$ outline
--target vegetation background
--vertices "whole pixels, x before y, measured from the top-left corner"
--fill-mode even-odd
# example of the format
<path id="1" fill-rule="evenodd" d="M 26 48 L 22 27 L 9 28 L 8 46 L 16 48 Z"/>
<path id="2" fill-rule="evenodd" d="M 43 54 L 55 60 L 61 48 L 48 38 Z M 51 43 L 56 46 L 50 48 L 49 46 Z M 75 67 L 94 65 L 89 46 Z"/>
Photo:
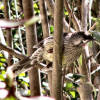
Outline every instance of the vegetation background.
<path id="1" fill-rule="evenodd" d="M 59 48 L 62 43 L 61 41 L 62 31 L 67 33 L 72 32 L 77 32 L 82 30 L 90 33 L 100 42 L 100 0 L 0 0 L 0 100 L 19 100 L 23 99 L 40 100 L 44 99 L 45 100 L 53 100 L 53 98 L 43 96 L 49 96 L 53 97 L 57 100 L 100 100 L 100 65 L 99 67 L 100 59 L 100 46 L 96 43 L 92 42 L 88 44 L 87 48 L 76 62 L 71 65 L 66 72 L 66 69 L 64 69 L 63 74 L 59 67 L 54 67 L 61 62 L 56 63 L 56 60 L 54 60 L 55 65 L 53 66 L 53 75 L 51 70 L 46 71 L 42 70 L 42 71 L 37 68 L 41 65 L 34 65 L 32 69 L 27 72 L 19 74 L 15 79 L 13 79 L 5 74 L 8 67 L 22 59 L 28 56 L 31 56 L 34 51 L 33 46 L 38 43 L 45 38 L 49 36 L 54 35 L 55 39 L 59 42 L 57 46 L 57 52 L 55 52 L 55 57 L 57 55 L 61 56 L 59 52 L 61 48 Z M 92 53 L 89 54 L 88 48 L 90 48 Z M 61 82 L 61 77 L 63 77 L 63 85 Z M 39 95 L 41 97 L 35 97 Z M 59 57 L 55 59 L 60 59 Z M 14 94 L 17 93 L 17 95 Z"/>

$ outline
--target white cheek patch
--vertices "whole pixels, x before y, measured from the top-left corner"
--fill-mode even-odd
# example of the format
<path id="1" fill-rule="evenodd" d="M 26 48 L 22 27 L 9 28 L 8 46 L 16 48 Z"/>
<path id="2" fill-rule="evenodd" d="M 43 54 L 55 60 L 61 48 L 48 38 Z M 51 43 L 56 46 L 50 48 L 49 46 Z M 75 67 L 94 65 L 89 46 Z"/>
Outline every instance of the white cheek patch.
<path id="1" fill-rule="evenodd" d="M 73 42 L 74 45 L 84 45 L 88 43 L 90 41 L 86 40 L 79 40 L 81 39 L 78 40 Z"/>
<path id="2" fill-rule="evenodd" d="M 78 45 L 82 42 L 79 40 L 75 41 L 73 43 L 74 45 Z"/>

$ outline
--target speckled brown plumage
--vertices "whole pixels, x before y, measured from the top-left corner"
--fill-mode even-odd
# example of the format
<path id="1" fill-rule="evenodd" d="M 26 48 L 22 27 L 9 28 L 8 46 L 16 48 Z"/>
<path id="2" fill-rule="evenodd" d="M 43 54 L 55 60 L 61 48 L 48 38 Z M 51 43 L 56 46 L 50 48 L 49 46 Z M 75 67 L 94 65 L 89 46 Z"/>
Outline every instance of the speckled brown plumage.
<path id="1" fill-rule="evenodd" d="M 32 68 L 30 67 L 36 63 L 39 63 L 43 61 L 44 60 L 46 60 L 50 62 L 53 62 L 53 45 L 54 41 L 53 43 L 54 40 L 52 36 L 50 37 L 49 37 L 45 39 L 38 45 L 37 46 L 37 50 L 33 53 L 31 57 L 27 57 L 27 58 L 21 61 L 20 61 L 12 66 L 11 69 L 15 74 L 19 74 L 20 72 L 27 71 L 27 69 Z M 78 59 L 82 52 L 82 48 L 83 44 L 87 43 L 88 41 L 93 40 L 92 36 L 88 35 L 90 36 L 85 35 L 84 32 L 78 32 L 76 33 L 71 34 L 73 33 L 71 33 L 67 35 L 64 35 L 63 52 L 62 62 L 62 66 L 68 66 L 76 60 Z"/>

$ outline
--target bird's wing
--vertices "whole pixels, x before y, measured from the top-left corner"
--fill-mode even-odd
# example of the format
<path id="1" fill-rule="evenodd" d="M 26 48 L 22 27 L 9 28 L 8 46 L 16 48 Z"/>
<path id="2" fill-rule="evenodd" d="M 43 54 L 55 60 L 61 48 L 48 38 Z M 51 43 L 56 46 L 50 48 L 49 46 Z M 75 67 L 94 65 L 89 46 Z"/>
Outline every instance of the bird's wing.
<path id="1" fill-rule="evenodd" d="M 12 71 L 14 75 L 15 73 L 15 76 L 22 72 L 28 71 L 30 68 L 35 67 L 32 65 L 35 65 L 38 61 L 39 63 L 42 62 L 43 58 L 42 55 L 43 57 L 43 48 L 41 47 L 37 49 L 32 55 L 33 56 L 27 57 L 24 59 L 16 63 L 9 67 L 8 67 L 7 72 L 8 74 L 10 69 L 11 73 Z"/>

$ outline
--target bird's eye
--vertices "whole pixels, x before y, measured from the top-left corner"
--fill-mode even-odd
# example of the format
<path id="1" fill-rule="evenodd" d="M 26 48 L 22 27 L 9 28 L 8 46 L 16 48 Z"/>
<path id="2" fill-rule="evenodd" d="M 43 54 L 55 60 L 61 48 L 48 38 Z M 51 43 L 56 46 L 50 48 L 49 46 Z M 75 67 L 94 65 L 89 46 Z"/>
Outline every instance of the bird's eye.
<path id="1" fill-rule="evenodd" d="M 73 45 L 76 46 L 78 46 L 84 42 L 80 40 L 80 39 L 76 41 L 73 41 Z"/>
<path id="2" fill-rule="evenodd" d="M 82 46 L 84 46 L 87 42 L 88 44 L 88 40 L 82 40 L 79 45 Z"/>
<path id="3" fill-rule="evenodd" d="M 83 45 L 84 44 L 88 43 L 88 40 L 82 40 Z"/>
<path id="4" fill-rule="evenodd" d="M 76 40 L 78 41 L 74 41 L 73 45 L 74 43 L 74 46 L 80 46 L 84 45 L 89 41 L 87 40 Z"/>

